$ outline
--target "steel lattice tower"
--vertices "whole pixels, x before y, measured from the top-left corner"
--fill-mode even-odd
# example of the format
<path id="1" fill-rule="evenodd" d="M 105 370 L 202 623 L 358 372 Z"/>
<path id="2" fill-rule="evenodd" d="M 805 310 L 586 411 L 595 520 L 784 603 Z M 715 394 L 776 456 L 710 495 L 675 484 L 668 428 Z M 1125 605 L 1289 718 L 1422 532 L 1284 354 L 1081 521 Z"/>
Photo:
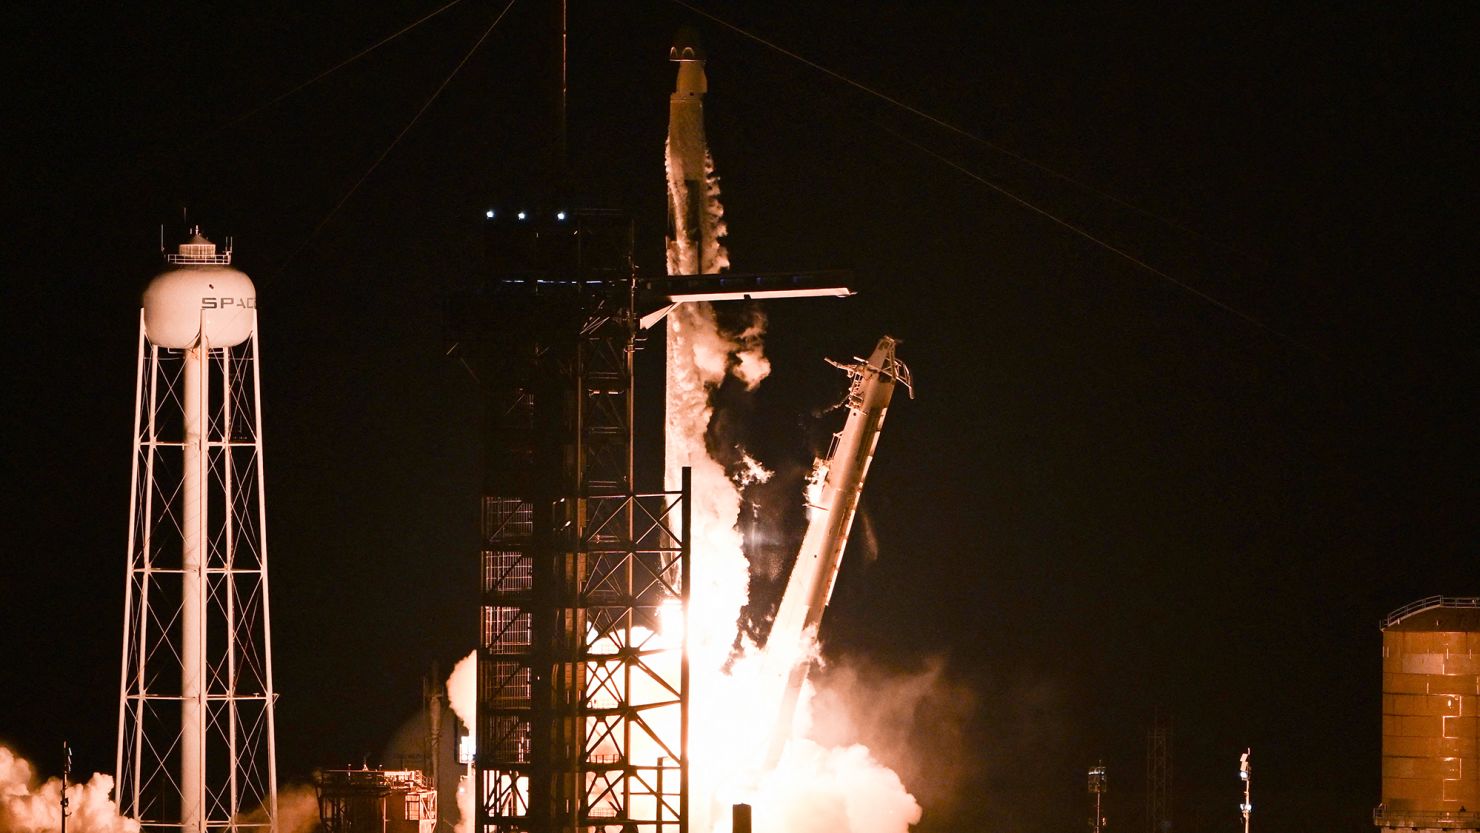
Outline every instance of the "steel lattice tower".
<path id="1" fill-rule="evenodd" d="M 633 473 L 634 353 L 639 329 L 653 326 L 678 304 L 689 302 L 849 295 L 843 273 L 681 275 L 646 280 L 634 274 L 632 222 L 618 211 L 550 211 L 488 212 L 489 279 L 483 291 L 455 299 L 448 313 L 452 355 L 463 361 L 483 387 L 486 421 L 476 735 L 478 833 L 608 831 L 612 833 L 688 833 L 688 653 L 685 629 L 689 589 L 688 477 L 675 490 L 638 492 Z"/>
<path id="2" fill-rule="evenodd" d="M 247 276 L 230 267 L 231 249 L 222 252 L 196 232 L 146 289 L 140 318 L 131 508 L 119 712 L 117 800 L 121 814 L 140 820 L 145 830 L 198 833 L 214 830 L 276 830 L 277 812 L 273 691 L 265 529 L 256 291 Z"/>
<path id="3" fill-rule="evenodd" d="M 1147 733 L 1147 833 L 1169 833 L 1172 829 L 1171 807 L 1169 798 L 1172 767 L 1171 747 L 1172 729 L 1170 723 L 1163 724 L 1158 717 Z"/>
<path id="4" fill-rule="evenodd" d="M 456 354 L 482 381 L 489 423 L 483 508 L 482 593 L 477 702 L 478 831 L 683 833 L 687 828 L 687 684 L 683 629 L 688 547 L 683 535 L 686 491 L 639 493 L 633 487 L 633 364 L 637 319 L 631 221 L 616 212 L 551 213 L 489 224 L 493 276 L 485 292 L 457 303 L 450 312 Z"/>

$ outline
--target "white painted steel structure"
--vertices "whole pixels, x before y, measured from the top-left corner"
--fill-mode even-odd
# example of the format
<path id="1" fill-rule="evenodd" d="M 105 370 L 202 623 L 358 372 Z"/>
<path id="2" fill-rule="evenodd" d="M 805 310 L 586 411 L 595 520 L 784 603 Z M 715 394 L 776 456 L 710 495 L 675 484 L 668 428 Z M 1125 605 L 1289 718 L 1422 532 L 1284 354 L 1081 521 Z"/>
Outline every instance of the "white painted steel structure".
<path id="1" fill-rule="evenodd" d="M 145 830 L 190 833 L 229 831 L 276 832 L 277 824 L 274 707 L 267 572 L 256 293 L 250 278 L 230 266 L 231 251 L 220 252 L 196 230 L 146 288 L 140 313 L 131 504 L 117 748 L 117 799 L 122 814 L 139 820 Z"/>
<path id="2" fill-rule="evenodd" d="M 780 686 L 776 722 L 767 752 L 767 767 L 774 767 L 792 733 L 798 700 L 813 660 L 810 650 L 837 579 L 851 527 L 895 387 L 902 383 L 913 398 L 913 383 L 909 368 L 894 355 L 898 340 L 883 335 L 868 359 L 855 357 L 853 363 L 830 362 L 850 376 L 850 388 L 845 403 L 848 413 L 843 429 L 834 435 L 828 454 L 816 460 L 805 494 L 810 521 L 768 636 L 764 673 L 773 686 Z"/>

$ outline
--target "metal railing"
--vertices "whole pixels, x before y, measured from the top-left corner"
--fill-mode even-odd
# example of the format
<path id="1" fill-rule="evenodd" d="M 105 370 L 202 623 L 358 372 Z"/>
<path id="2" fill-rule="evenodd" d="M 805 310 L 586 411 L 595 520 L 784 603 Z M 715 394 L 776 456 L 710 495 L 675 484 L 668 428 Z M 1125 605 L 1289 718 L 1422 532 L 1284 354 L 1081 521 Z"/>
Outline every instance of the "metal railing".
<path id="1" fill-rule="evenodd" d="M 1412 602 L 1397 609 L 1392 612 L 1380 622 L 1380 627 L 1385 629 L 1394 625 L 1413 614 L 1434 608 L 1457 608 L 1480 609 L 1480 597 L 1449 597 L 1437 595 Z"/>
<path id="2" fill-rule="evenodd" d="M 1460 811 L 1442 811 L 1414 812 L 1390 811 L 1382 805 L 1373 810 L 1373 820 L 1375 825 L 1392 828 L 1447 829 L 1465 830 L 1480 828 L 1480 812 Z"/>
<path id="3" fill-rule="evenodd" d="M 206 254 L 178 253 L 167 253 L 164 257 L 166 263 L 184 265 L 196 264 L 207 265 L 229 265 L 231 261 L 231 251 Z"/>

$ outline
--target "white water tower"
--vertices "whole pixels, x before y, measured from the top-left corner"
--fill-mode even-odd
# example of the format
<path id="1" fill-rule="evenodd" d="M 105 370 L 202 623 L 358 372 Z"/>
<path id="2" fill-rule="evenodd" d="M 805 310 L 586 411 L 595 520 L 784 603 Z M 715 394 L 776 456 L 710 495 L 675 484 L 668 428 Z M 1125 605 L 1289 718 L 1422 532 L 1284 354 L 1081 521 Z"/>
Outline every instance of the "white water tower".
<path id="1" fill-rule="evenodd" d="M 252 280 L 231 266 L 231 246 L 221 251 L 195 229 L 146 288 L 140 313 L 129 546 L 119 707 L 117 800 L 122 814 L 140 821 L 145 831 L 200 833 L 219 830 L 276 833 L 277 812 L 273 686 L 269 619 L 256 296 Z"/>

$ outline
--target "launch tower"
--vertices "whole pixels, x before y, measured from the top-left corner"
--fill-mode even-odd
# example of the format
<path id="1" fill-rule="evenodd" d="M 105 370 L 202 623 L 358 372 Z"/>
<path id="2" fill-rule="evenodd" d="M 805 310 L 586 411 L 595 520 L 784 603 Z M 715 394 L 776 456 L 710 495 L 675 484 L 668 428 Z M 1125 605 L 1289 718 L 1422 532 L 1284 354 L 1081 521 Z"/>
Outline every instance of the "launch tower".
<path id="1" fill-rule="evenodd" d="M 487 275 L 483 290 L 458 298 L 449 310 L 450 354 L 463 361 L 481 385 L 486 419 L 476 704 L 476 833 L 585 833 L 687 833 L 689 816 L 689 691 L 687 625 L 690 583 L 690 477 L 687 467 L 671 467 L 664 489 L 642 492 L 634 484 L 634 357 L 638 334 L 691 302 L 850 294 L 837 273 L 717 275 L 717 264 L 695 257 L 669 262 L 669 277 L 641 278 L 634 265 L 634 225 L 623 212 L 565 207 L 547 198 L 543 204 L 508 205 L 487 210 Z M 564 5 L 557 26 L 562 83 L 555 98 L 557 159 L 544 184 L 569 182 L 565 168 Z M 687 113 L 703 91 L 702 71 L 681 43 L 672 52 L 682 76 L 670 110 Z M 703 195 L 702 133 L 682 173 L 690 199 Z M 699 208 L 670 206 L 671 216 L 689 220 L 698 241 L 705 240 Z"/>
<path id="2" fill-rule="evenodd" d="M 689 559 L 687 481 L 667 490 L 637 491 L 633 471 L 634 355 L 638 333 L 684 302 L 849 294 L 839 273 L 637 276 L 633 261 L 633 224 L 624 213 L 595 209 L 492 209 L 487 220 L 489 274 L 483 291 L 456 299 L 449 310 L 450 354 L 465 363 L 482 386 L 486 421 L 476 733 L 477 833 L 608 831 L 612 833 L 687 833 L 688 695 L 686 633 Z"/>
<path id="3" fill-rule="evenodd" d="M 477 831 L 595 831 L 669 833 L 685 830 L 687 685 L 682 648 L 688 548 L 681 531 L 686 489 L 641 493 L 634 489 L 632 431 L 637 282 L 632 263 L 632 224 L 623 214 L 601 211 L 523 210 L 488 218 L 490 276 L 484 292 L 456 302 L 449 316 L 456 354 L 482 383 L 487 419 L 481 582 L 481 629 L 477 667 Z"/>
<path id="4" fill-rule="evenodd" d="M 133 469 L 117 750 L 118 802 L 122 815 L 140 820 L 146 832 L 203 833 L 214 830 L 275 832 L 277 817 L 273 687 L 267 577 L 256 296 L 251 279 L 231 266 L 231 249 L 220 250 L 196 229 L 144 291 L 138 347 Z"/>

